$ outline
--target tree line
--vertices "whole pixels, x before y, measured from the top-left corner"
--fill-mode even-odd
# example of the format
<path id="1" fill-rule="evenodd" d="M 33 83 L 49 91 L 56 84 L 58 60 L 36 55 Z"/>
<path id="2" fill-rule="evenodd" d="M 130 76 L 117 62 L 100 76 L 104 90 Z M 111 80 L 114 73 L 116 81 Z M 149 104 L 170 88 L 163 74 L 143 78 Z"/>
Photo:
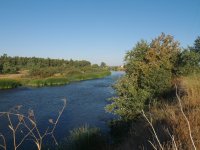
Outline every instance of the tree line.
<path id="1" fill-rule="evenodd" d="M 22 70 L 28 70 L 30 76 L 49 77 L 57 73 L 63 73 L 68 71 L 77 72 L 81 71 L 85 72 L 88 71 L 95 72 L 93 71 L 98 71 L 101 69 L 106 68 L 106 63 L 102 62 L 100 65 L 100 66 L 97 64 L 93 64 L 92 66 L 91 62 L 90 62 L 86 60 L 82 60 L 78 61 L 79 60 L 75 60 L 69 59 L 71 60 L 57 59 L 44 58 L 30 57 L 21 57 L 17 56 L 13 57 L 6 55 L 8 54 L 2 54 L 4 55 L 0 56 L 0 73 L 3 74 L 10 74 L 17 73 Z"/>

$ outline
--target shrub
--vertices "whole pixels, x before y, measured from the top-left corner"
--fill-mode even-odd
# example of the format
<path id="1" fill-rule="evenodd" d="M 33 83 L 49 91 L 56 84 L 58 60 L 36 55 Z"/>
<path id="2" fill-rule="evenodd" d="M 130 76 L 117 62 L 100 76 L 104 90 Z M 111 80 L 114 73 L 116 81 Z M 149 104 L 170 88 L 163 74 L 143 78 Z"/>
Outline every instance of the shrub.
<path id="1" fill-rule="evenodd" d="M 87 125 L 74 129 L 70 132 L 70 136 L 66 139 L 60 145 L 59 149 L 62 150 L 66 149 L 75 150 L 101 150 L 105 145 L 105 140 L 101 133 L 99 128 L 91 128 Z"/>
<path id="2" fill-rule="evenodd" d="M 115 87 L 117 92 L 118 97 L 111 99 L 112 103 L 106 107 L 107 110 L 116 114 L 120 116 L 124 119 L 132 119 L 143 109 L 152 101 L 156 99 L 165 92 L 171 88 L 172 84 L 172 79 L 175 74 L 177 60 L 180 52 L 179 43 L 173 39 L 173 37 L 169 35 L 162 34 L 157 38 L 156 38 L 149 44 L 144 41 L 138 42 L 134 48 L 126 54 L 125 59 L 126 63 L 125 68 L 126 73 L 125 77 L 117 83 Z"/>

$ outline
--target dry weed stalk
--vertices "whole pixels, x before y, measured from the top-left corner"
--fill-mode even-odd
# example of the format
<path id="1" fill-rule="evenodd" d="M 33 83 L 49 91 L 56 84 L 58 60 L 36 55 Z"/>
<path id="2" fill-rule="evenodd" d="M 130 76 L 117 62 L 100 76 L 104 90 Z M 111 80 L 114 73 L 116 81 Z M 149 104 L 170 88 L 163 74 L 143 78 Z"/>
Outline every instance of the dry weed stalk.
<path id="1" fill-rule="evenodd" d="M 159 139 L 153 126 L 152 121 L 149 120 L 143 110 L 142 109 L 142 114 L 143 116 L 149 124 L 157 141 L 159 146 L 161 150 L 164 150 L 162 144 L 161 144 Z M 156 146 L 150 141 L 149 142 L 155 150 L 157 150 Z"/>
<path id="2" fill-rule="evenodd" d="M 188 119 L 183 110 L 183 109 L 180 97 L 179 96 L 177 90 L 178 92 L 177 87 L 177 86 L 175 83 L 176 92 L 176 96 L 178 100 L 181 112 L 182 113 L 184 117 L 186 122 L 187 122 L 189 133 L 190 138 L 193 146 L 194 150 L 196 150 L 196 148 L 192 135 L 190 123 Z"/>
<path id="3" fill-rule="evenodd" d="M 4 135 L 0 133 L 0 137 L 2 138 L 3 142 L 3 144 L 0 144 L 0 147 L 4 149 L 5 150 L 6 150 L 6 141 Z"/>
<path id="4" fill-rule="evenodd" d="M 41 150 L 43 142 L 43 139 L 47 136 L 51 136 L 53 139 L 56 145 L 58 145 L 58 143 L 54 135 L 54 132 L 60 118 L 66 106 L 66 99 L 63 99 L 63 103 L 64 103 L 62 108 L 59 112 L 58 116 L 55 122 L 53 122 L 53 119 L 49 119 L 49 123 L 53 124 L 52 125 L 51 130 L 48 126 L 47 128 L 43 134 L 41 132 L 38 127 L 35 117 L 34 113 L 31 109 L 30 111 L 29 109 L 28 116 L 26 116 L 17 112 L 0 112 L 0 116 L 6 115 L 5 116 L 7 117 L 8 121 L 8 126 L 12 133 L 13 143 L 14 150 L 17 150 L 28 137 L 31 137 L 31 141 L 32 139 L 36 145 L 38 150 Z M 20 141 L 17 142 L 17 138 L 16 134 L 20 129 L 21 126 L 21 132 L 25 131 L 26 129 L 26 134 L 24 135 L 23 136 Z M 6 139 L 4 135 L 0 133 L 0 138 L 2 138 L 3 142 L 3 144 L 0 144 L 0 147 L 4 149 L 5 150 L 7 149 L 6 143 Z M 14 121 L 11 120 L 15 118 L 19 119 L 16 125 L 14 125 Z"/>

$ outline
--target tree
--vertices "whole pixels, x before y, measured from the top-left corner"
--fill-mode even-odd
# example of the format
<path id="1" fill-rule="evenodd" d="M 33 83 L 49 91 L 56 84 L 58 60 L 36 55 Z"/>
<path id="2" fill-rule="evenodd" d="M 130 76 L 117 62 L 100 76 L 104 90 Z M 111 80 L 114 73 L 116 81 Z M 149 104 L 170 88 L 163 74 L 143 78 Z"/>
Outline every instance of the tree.
<path id="1" fill-rule="evenodd" d="M 194 51 L 200 53 L 200 36 L 198 36 L 196 40 L 194 42 Z"/>
<path id="2" fill-rule="evenodd" d="M 105 67 L 107 66 L 105 62 L 101 62 L 100 67 L 104 68 Z"/>
<path id="3" fill-rule="evenodd" d="M 136 46 L 130 51 L 126 53 L 125 60 L 126 63 L 125 66 L 126 75 L 120 80 L 119 80 L 115 86 L 118 96 L 111 99 L 111 104 L 106 107 L 107 110 L 122 117 L 124 119 L 132 119 L 143 109 L 152 101 L 156 100 L 157 97 L 161 95 L 168 90 L 171 86 L 172 77 L 176 74 L 174 67 L 177 66 L 177 60 L 180 50 L 179 43 L 173 39 L 173 37 L 169 35 L 162 34 L 156 38 L 149 44 L 146 41 L 142 40 L 136 44 Z"/>
<path id="4" fill-rule="evenodd" d="M 3 64 L 2 71 L 2 73 L 17 73 L 18 69 L 15 65 L 13 65 L 7 61 Z"/>
<path id="5" fill-rule="evenodd" d="M 200 70 L 200 35 L 194 42 L 193 46 L 191 46 L 184 50 L 179 56 L 178 64 L 179 70 L 179 74 L 182 75 L 186 75 L 191 74 L 197 72 L 199 72 Z"/>

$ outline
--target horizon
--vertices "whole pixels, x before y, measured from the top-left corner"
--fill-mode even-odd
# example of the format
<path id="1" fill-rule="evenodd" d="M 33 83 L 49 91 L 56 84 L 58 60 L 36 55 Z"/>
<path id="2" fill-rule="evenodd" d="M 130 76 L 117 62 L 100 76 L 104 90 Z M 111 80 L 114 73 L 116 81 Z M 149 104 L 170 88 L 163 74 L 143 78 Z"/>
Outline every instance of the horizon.
<path id="1" fill-rule="evenodd" d="M 66 1 L 62 0 L 56 1 L 38 1 L 40 0 L 30 1 L 21 0 L 19 1 L 0 1 L 0 18 L 1 22 L 0 35 L 0 54 L 6 54 L 9 56 L 36 57 L 57 59 L 74 60 L 87 60 L 94 64 L 99 64 L 103 61 L 110 66 L 119 66 L 123 65 L 124 56 L 127 51 L 132 49 L 137 42 L 142 39 L 146 40 L 149 42 L 163 32 L 171 35 L 180 42 L 181 46 L 185 48 L 188 46 L 192 45 L 196 37 L 200 35 L 200 8 L 199 10 L 200 1 L 197 0 L 191 1 L 172 0 L 155 2 L 143 0 L 139 1 L 130 1 L 132 0 L 118 1 L 113 0 L 109 1 L 96 1 L 88 0 L 83 2 L 79 0 L 73 1 Z"/>

